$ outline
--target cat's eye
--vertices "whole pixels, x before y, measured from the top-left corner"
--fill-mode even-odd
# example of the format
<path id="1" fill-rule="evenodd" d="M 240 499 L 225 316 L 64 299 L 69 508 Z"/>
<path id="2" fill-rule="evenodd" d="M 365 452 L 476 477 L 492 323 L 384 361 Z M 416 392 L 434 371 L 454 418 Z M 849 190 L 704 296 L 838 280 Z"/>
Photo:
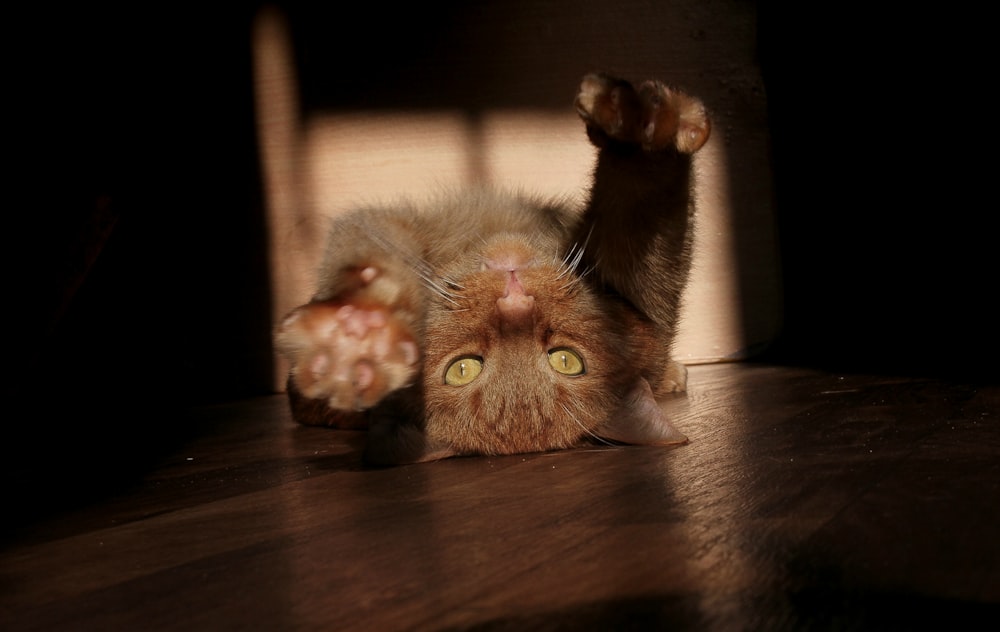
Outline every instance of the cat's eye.
<path id="1" fill-rule="evenodd" d="M 573 350 L 566 348 L 556 348 L 548 351 L 548 358 L 550 366 L 559 373 L 569 376 L 577 376 L 585 373 L 585 368 L 582 357 Z"/>
<path id="2" fill-rule="evenodd" d="M 463 386 L 472 382 L 481 373 L 483 366 L 482 358 L 475 356 L 463 356 L 453 361 L 448 367 L 445 373 L 445 383 L 452 386 Z"/>

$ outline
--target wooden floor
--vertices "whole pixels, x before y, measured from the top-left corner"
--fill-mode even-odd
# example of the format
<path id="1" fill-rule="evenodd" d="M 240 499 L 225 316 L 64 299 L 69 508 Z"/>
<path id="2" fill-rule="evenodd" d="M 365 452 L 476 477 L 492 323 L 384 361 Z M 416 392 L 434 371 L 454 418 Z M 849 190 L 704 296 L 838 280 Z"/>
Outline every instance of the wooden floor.
<path id="1" fill-rule="evenodd" d="M 949 630 L 1000 629 L 1000 390 L 996 384 L 827 372 L 765 365 L 728 364 L 692 367 L 689 394 L 666 403 L 691 443 L 671 449 L 597 447 L 565 452 L 496 458 L 466 458 L 391 469 L 365 469 L 359 464 L 360 434 L 294 426 L 279 396 L 194 410 L 203 431 L 144 472 L 129 488 L 11 529 L 0 553 L 0 628 L 7 630 L 409 630 L 662 629 L 699 630 L 908 629 L 947 625 Z"/>

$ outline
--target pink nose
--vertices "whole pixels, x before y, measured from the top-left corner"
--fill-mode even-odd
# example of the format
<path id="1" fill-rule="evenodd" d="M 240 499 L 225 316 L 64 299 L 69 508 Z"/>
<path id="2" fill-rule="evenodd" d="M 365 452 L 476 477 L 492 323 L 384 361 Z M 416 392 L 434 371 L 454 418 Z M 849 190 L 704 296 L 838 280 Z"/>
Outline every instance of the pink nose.
<path id="1" fill-rule="evenodd" d="M 524 289 L 516 275 L 516 271 L 510 271 L 507 284 L 505 295 L 497 300 L 497 309 L 500 316 L 502 329 L 506 331 L 533 326 L 534 319 L 534 297 L 526 294 Z"/>

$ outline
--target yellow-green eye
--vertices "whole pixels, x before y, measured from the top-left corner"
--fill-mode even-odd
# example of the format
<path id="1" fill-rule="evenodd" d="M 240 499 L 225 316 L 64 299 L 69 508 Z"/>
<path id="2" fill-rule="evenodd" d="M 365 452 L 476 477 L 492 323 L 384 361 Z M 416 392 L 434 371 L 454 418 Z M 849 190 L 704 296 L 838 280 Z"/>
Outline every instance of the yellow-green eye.
<path id="1" fill-rule="evenodd" d="M 585 368 L 582 357 L 574 351 L 567 348 L 555 348 L 548 352 L 549 365 L 558 372 L 568 376 L 577 376 L 585 373 Z"/>
<path id="2" fill-rule="evenodd" d="M 481 372 L 483 367 L 483 362 L 481 358 L 473 356 L 463 356 L 453 361 L 448 367 L 445 373 L 445 383 L 452 386 L 463 386 L 468 384 L 475 380 Z"/>

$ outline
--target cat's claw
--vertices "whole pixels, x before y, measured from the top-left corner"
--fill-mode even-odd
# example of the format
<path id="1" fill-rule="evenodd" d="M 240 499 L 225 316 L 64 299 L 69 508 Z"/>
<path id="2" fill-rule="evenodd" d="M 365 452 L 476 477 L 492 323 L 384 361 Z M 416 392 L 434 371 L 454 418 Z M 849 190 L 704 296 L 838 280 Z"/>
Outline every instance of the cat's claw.
<path id="1" fill-rule="evenodd" d="M 658 81 L 646 81 L 636 89 L 628 81 L 593 72 L 583 78 L 576 101 L 576 109 L 587 125 L 589 136 L 594 144 L 602 146 L 610 139 L 639 146 L 648 151 L 657 151 L 672 148 L 683 154 L 692 154 L 704 145 L 710 134 L 710 122 L 705 108 L 701 101 Z"/>
<path id="2" fill-rule="evenodd" d="M 419 350 L 409 330 L 399 319 L 382 307 L 359 305 L 337 301 L 324 301 L 307 304 L 296 309 L 284 319 L 276 337 L 277 349 L 292 362 L 291 378 L 302 395 L 308 398 L 325 400 L 330 407 L 339 410 L 361 410 L 370 408 L 391 392 L 409 384 L 417 372 Z"/>

